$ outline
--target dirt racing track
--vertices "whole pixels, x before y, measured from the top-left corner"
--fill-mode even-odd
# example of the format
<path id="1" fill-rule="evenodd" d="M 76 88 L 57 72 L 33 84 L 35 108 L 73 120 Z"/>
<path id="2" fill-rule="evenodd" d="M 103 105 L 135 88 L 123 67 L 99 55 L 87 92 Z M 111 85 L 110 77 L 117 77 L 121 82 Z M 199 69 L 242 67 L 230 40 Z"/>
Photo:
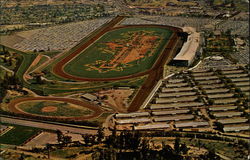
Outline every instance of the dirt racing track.
<path id="1" fill-rule="evenodd" d="M 182 29 L 177 28 L 175 27 L 160 25 L 128 25 L 126 26 L 120 26 L 112 28 L 113 27 L 108 27 L 93 37 L 88 41 L 83 44 L 76 50 L 64 58 L 56 64 L 53 68 L 53 73 L 61 77 L 72 80 L 79 81 L 112 81 L 128 79 L 137 77 L 142 76 L 148 74 L 157 67 L 154 66 L 162 65 L 166 64 L 159 64 L 163 61 L 159 58 L 163 56 L 166 57 L 173 57 L 169 54 L 171 54 L 171 52 L 169 52 L 176 42 L 177 36 L 176 36 L 178 32 L 182 32 Z M 101 37 L 108 32 L 120 29 L 127 28 L 143 28 L 143 27 L 147 28 L 154 27 L 166 29 L 173 31 L 173 33 L 169 40 L 168 44 L 166 44 L 165 48 L 156 61 L 153 66 L 149 70 L 142 72 L 137 73 L 130 75 L 111 78 L 89 78 L 72 75 L 69 73 L 65 72 L 64 67 L 71 61 L 75 58 L 96 41 Z"/>
<path id="2" fill-rule="evenodd" d="M 75 120 L 79 121 L 82 120 L 86 120 L 98 117 L 99 116 L 103 113 L 103 110 L 99 107 L 89 103 L 85 101 L 82 101 L 74 99 L 69 98 L 51 97 L 26 97 L 24 98 L 19 98 L 14 100 L 10 102 L 9 106 L 8 106 L 10 111 L 16 113 L 24 115 L 26 115 L 34 117 L 46 117 L 52 119 L 71 120 Z M 65 102 L 83 107 L 91 110 L 94 112 L 90 115 L 78 117 L 74 117 L 56 116 L 46 116 L 29 113 L 23 111 L 17 107 L 17 105 L 24 102 L 39 101 L 41 100 L 42 101 L 58 101 Z"/>

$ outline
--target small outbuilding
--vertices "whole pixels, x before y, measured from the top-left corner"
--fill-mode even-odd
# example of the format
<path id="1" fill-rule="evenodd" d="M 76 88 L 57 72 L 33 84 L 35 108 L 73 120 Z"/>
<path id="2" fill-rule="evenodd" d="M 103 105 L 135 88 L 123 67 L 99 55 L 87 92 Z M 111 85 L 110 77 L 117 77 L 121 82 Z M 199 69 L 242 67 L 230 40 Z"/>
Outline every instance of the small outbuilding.
<path id="1" fill-rule="evenodd" d="M 84 100 L 92 101 L 92 102 L 97 100 L 98 99 L 97 96 L 87 93 L 82 95 L 81 94 L 81 98 L 86 99 Z"/>

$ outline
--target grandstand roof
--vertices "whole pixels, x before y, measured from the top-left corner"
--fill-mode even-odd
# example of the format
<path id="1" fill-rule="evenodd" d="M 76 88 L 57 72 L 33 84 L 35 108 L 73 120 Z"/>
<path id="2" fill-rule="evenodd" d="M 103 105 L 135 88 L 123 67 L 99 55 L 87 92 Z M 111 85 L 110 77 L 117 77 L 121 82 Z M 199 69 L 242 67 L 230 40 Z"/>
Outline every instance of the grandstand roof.
<path id="1" fill-rule="evenodd" d="M 181 50 L 174 59 L 175 60 L 183 60 L 192 61 L 194 59 L 195 55 L 200 43 L 200 33 L 195 32 L 195 29 L 190 27 L 185 27 L 184 26 L 183 31 L 189 33 L 189 35 L 187 41 L 188 42 L 185 42 Z"/>

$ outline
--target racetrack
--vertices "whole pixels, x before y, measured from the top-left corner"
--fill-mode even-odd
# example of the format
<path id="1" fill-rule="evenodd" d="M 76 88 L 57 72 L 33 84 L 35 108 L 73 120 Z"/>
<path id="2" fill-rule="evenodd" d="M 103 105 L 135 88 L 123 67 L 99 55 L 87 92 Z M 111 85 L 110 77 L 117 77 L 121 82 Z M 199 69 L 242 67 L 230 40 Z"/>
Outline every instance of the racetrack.
<path id="1" fill-rule="evenodd" d="M 8 106 L 10 111 L 15 113 L 32 116 L 33 117 L 47 117 L 52 119 L 71 120 L 78 120 L 76 121 L 82 120 L 86 120 L 98 117 L 99 116 L 103 113 L 103 110 L 99 107 L 95 105 L 85 101 L 82 101 L 74 99 L 69 98 L 51 97 L 27 97 L 23 98 L 19 98 L 14 100 L 10 102 L 9 106 Z M 87 108 L 94 112 L 90 115 L 78 117 L 74 117 L 56 116 L 46 116 L 34 114 L 28 113 L 23 111 L 17 107 L 18 104 L 24 102 L 37 101 L 35 100 L 53 101 L 60 101 L 69 103 L 77 105 L 83 107 Z"/>
<path id="2" fill-rule="evenodd" d="M 52 69 L 53 73 L 61 77 L 72 80 L 79 81 L 114 81 L 133 78 L 145 75 L 149 75 L 148 76 L 144 83 L 136 94 L 127 110 L 129 112 L 133 112 L 139 110 L 141 106 L 156 84 L 159 80 L 163 78 L 164 65 L 169 63 L 175 55 L 179 43 L 181 38 L 177 34 L 183 30 L 175 27 L 168 26 L 158 25 L 137 25 L 123 26 L 113 27 L 125 18 L 118 16 L 102 28 L 85 42 L 78 47 L 78 48 L 55 64 Z M 64 69 L 65 65 L 74 59 L 93 43 L 109 31 L 117 29 L 126 28 L 131 26 L 132 28 L 139 27 L 141 28 L 146 27 L 154 27 L 167 29 L 173 32 L 167 43 L 164 45 L 163 49 L 158 56 L 151 68 L 145 71 L 125 76 L 110 78 L 91 78 L 81 77 L 75 76 L 65 72 Z M 73 120 L 78 121 L 91 119 L 96 118 L 101 115 L 103 111 L 100 106 L 95 105 L 91 103 L 70 98 L 54 97 L 26 97 L 24 98 L 19 98 L 11 101 L 9 105 L 9 110 L 12 112 L 29 116 L 36 118 L 36 117 L 40 117 L 52 119 L 69 120 Z M 69 103 L 88 108 L 93 111 L 93 114 L 85 116 L 77 117 L 53 116 L 48 116 L 40 115 L 29 113 L 23 111 L 17 107 L 19 103 L 31 101 L 37 101 L 35 100 L 54 101 L 60 101 Z"/>
<path id="3" fill-rule="evenodd" d="M 89 40 L 83 44 L 77 49 L 57 63 L 53 68 L 53 73 L 61 77 L 72 80 L 79 81 L 114 81 L 128 79 L 137 77 L 145 75 L 150 73 L 154 68 L 154 67 L 158 62 L 156 61 L 151 69 L 141 72 L 125 76 L 116 77 L 112 78 L 89 78 L 77 76 L 71 74 L 66 72 L 65 71 L 64 69 L 66 65 L 80 54 L 91 45 L 106 33 L 110 31 L 111 31 L 124 28 L 144 28 L 142 27 L 149 28 L 154 28 L 152 27 L 167 29 L 173 31 L 173 34 L 169 40 L 170 42 L 173 37 L 177 32 L 181 32 L 182 30 L 181 29 L 169 26 L 159 25 L 137 25 L 121 26 L 112 28 L 110 24 L 109 27 L 107 27 L 100 32 Z M 174 45 L 174 41 L 172 41 L 172 42 L 165 45 L 165 49 L 163 51 L 159 56 L 163 55 L 168 57 L 170 53 L 166 51 L 166 48 L 170 49 L 172 44 L 173 45 Z M 121 21 L 120 17 L 118 20 L 113 20 L 116 21 Z"/>

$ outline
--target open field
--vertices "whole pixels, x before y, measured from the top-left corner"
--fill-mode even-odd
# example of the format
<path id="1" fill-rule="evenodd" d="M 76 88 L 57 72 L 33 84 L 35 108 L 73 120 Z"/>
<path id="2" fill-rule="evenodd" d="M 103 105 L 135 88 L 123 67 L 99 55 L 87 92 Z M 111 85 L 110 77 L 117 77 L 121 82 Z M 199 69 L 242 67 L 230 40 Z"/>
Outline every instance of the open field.
<path id="1" fill-rule="evenodd" d="M 50 143 L 51 144 L 55 144 L 59 141 L 57 141 L 57 137 L 56 133 L 52 132 L 42 131 L 42 132 L 28 142 L 24 144 L 26 145 L 24 146 L 33 147 L 37 147 L 37 146 L 41 147 L 46 146 L 46 144 Z"/>
<path id="2" fill-rule="evenodd" d="M 15 125 L 10 125 L 14 127 L 9 131 L 0 137 L 0 142 L 3 144 L 19 145 L 23 144 L 26 140 L 33 136 L 37 134 L 41 131 L 41 129 L 30 127 Z M 8 125 L 10 124 L 6 124 L 4 125 Z"/>

